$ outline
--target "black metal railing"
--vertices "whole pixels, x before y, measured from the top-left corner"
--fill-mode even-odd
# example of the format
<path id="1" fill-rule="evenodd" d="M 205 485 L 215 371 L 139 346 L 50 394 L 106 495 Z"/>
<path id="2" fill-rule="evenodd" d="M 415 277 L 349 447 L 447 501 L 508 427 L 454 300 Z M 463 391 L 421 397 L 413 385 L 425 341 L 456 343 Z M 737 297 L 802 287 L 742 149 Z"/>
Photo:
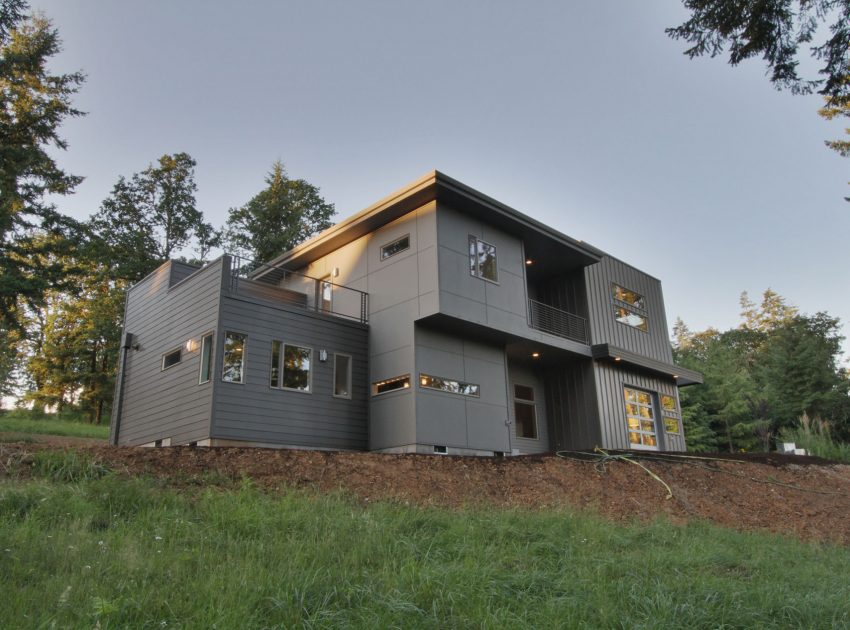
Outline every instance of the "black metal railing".
<path id="1" fill-rule="evenodd" d="M 534 300 L 529 299 L 529 325 L 537 330 L 582 343 L 588 344 L 587 322 L 585 318 Z"/>
<path id="2" fill-rule="evenodd" d="M 368 323 L 368 293 L 334 283 L 328 278 L 319 279 L 298 272 L 294 272 L 277 265 L 256 262 L 244 257 L 231 255 L 230 291 L 234 293 L 273 300 L 317 312 Z"/>

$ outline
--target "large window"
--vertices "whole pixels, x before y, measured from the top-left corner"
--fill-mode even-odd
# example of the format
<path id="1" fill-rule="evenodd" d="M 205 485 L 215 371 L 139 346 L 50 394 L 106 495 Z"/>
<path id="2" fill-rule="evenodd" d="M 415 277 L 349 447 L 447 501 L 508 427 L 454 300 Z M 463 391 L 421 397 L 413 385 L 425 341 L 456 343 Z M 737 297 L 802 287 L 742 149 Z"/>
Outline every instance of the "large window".
<path id="1" fill-rule="evenodd" d="M 644 332 L 648 332 L 648 321 L 646 309 L 646 301 L 643 295 L 612 282 L 611 286 L 611 290 L 614 317 L 617 322 L 633 327 Z"/>
<path id="2" fill-rule="evenodd" d="M 213 334 L 208 334 L 203 336 L 201 346 L 201 357 L 199 373 L 199 384 L 201 384 L 209 382 L 211 378 L 212 364 L 212 356 Z"/>
<path id="3" fill-rule="evenodd" d="M 419 378 L 420 386 L 424 388 L 433 389 L 446 392 L 468 396 L 478 397 L 480 394 L 480 386 L 476 384 L 467 383 L 420 373 Z"/>
<path id="4" fill-rule="evenodd" d="M 312 349 L 288 344 L 283 344 L 282 387 L 285 389 L 309 393 L 311 390 L 311 379 Z"/>
<path id="5" fill-rule="evenodd" d="M 342 354 L 334 354 L 334 396 L 349 399 L 351 398 L 351 384 L 352 380 L 351 373 L 352 368 L 351 364 L 352 360 L 350 355 Z"/>
<path id="6" fill-rule="evenodd" d="M 626 387 L 624 393 L 628 429 L 629 441 L 632 448 L 658 449 L 655 420 L 656 416 L 652 393 Z"/>
<path id="7" fill-rule="evenodd" d="M 410 248 L 410 239 L 409 234 L 381 247 L 381 253 L 380 257 L 382 261 Z"/>
<path id="8" fill-rule="evenodd" d="M 470 234 L 469 239 L 469 252 L 470 272 L 473 276 L 494 282 L 498 281 L 497 259 L 495 246 L 485 242 Z"/>
<path id="9" fill-rule="evenodd" d="M 225 337 L 222 376 L 222 381 L 237 383 L 243 383 L 244 376 L 245 344 L 246 336 L 242 334 L 231 332 L 226 332 Z"/>
<path id="10" fill-rule="evenodd" d="M 514 386 L 514 405 L 515 417 L 516 437 L 520 438 L 537 439 L 538 435 L 537 428 L 536 409 L 534 393 L 533 387 L 516 384 Z"/>
<path id="11" fill-rule="evenodd" d="M 410 389 L 410 374 L 399 376 L 372 383 L 372 395 L 378 395 L 388 393 L 394 391 L 406 389 Z"/>

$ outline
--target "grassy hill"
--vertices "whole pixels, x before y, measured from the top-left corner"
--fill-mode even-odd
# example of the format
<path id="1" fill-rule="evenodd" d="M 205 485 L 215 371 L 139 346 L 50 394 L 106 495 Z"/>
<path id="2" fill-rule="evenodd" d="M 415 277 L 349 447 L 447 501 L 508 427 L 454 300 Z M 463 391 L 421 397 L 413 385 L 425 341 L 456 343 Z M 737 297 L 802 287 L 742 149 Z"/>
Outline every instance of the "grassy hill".
<path id="1" fill-rule="evenodd" d="M 804 543 L 774 535 L 738 533 L 702 523 L 676 527 L 665 520 L 625 526 L 563 509 L 432 508 L 385 501 L 373 503 L 341 493 L 326 494 L 304 490 L 261 491 L 247 478 L 207 487 L 196 479 L 179 485 L 160 479 L 114 475 L 99 462 L 72 451 L 41 450 L 16 461 L 10 450 L 0 467 L 0 588 L 4 594 L 0 627 L 201 628 L 320 627 L 630 627 L 828 627 L 850 626 L 850 550 L 845 547 Z"/>

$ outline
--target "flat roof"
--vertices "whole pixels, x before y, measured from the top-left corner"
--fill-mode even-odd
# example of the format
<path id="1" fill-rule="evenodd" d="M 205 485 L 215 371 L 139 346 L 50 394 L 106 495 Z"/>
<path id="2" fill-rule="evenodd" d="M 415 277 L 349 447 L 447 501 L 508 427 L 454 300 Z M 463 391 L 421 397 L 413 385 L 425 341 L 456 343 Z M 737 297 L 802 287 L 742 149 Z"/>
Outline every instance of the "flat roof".
<path id="1" fill-rule="evenodd" d="M 455 209 L 519 236 L 532 247 L 545 251 L 558 247 L 560 255 L 566 254 L 576 265 L 588 265 L 600 260 L 605 253 L 586 243 L 568 236 L 434 169 L 426 175 L 273 259 L 266 268 L 257 271 L 252 277 L 259 278 L 274 271 L 268 267 L 280 266 L 292 269 L 298 269 L 323 256 L 434 200 L 443 202 Z"/>

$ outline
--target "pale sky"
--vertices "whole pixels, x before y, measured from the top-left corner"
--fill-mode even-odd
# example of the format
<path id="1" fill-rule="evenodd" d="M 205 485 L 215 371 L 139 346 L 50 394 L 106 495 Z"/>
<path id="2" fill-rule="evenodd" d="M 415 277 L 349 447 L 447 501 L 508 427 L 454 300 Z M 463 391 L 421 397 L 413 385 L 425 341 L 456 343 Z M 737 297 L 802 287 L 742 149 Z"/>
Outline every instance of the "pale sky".
<path id="1" fill-rule="evenodd" d="M 825 311 L 850 322 L 850 285 L 847 268 L 850 227 L 850 162 L 825 148 L 822 141 L 842 135 L 842 122 L 826 123 L 816 113 L 822 99 L 775 91 L 760 60 L 732 69 L 722 58 L 690 60 L 682 54 L 686 44 L 668 39 L 663 28 L 678 25 L 686 16 L 679 0 L 567 2 L 503 2 L 189 1 L 30 0 L 53 21 L 65 44 L 52 69 L 85 71 L 88 79 L 74 102 L 89 115 L 66 123 L 62 131 L 71 146 L 58 157 L 64 169 L 87 178 L 72 197 L 57 200 L 60 209 L 81 219 L 95 212 L 118 178 L 140 171 L 162 154 L 184 151 L 196 158 L 199 207 L 213 224 L 223 224 L 229 207 L 242 205 L 263 188 L 263 179 L 274 161 L 281 158 L 291 176 L 313 182 L 343 219 L 435 168 L 569 235 L 590 243 L 662 279 L 670 327 L 678 315 L 694 330 L 737 326 L 741 290 L 756 298 L 769 286 L 805 312 Z"/>

